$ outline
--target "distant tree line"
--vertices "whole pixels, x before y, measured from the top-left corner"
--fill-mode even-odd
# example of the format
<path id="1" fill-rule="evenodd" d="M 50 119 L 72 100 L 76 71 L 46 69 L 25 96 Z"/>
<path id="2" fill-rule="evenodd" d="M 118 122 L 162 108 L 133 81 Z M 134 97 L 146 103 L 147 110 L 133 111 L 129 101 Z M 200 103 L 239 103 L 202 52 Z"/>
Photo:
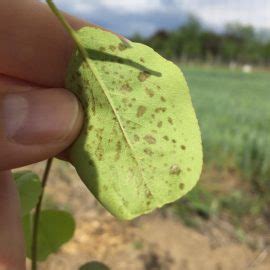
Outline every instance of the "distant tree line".
<path id="1" fill-rule="evenodd" d="M 144 38 L 138 34 L 134 35 L 132 40 L 147 44 L 166 57 L 176 60 L 213 62 L 222 63 L 230 63 L 235 62 L 239 64 L 249 64 L 269 66 L 270 64 L 270 40 L 266 41 L 259 37 L 255 30 L 252 26 L 246 26 L 236 23 L 228 24 L 222 33 L 218 33 L 208 29 L 203 28 L 199 21 L 195 17 L 191 16 L 184 25 L 175 30 L 170 31 L 162 30 L 157 31 L 155 34 L 148 38 Z"/>

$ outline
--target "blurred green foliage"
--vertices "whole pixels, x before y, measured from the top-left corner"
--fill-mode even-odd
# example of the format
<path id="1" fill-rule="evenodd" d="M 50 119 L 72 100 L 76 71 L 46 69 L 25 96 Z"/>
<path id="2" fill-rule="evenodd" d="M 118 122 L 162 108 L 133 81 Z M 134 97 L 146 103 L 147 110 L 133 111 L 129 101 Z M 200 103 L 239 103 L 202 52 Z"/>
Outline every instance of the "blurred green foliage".
<path id="1" fill-rule="evenodd" d="M 261 215 L 269 219 L 270 215 L 270 118 L 269 102 L 270 98 L 270 85 L 269 74 L 265 72 L 257 72 L 249 74 L 244 74 L 238 71 L 231 71 L 220 68 L 208 68 L 185 66 L 183 70 L 191 90 L 192 97 L 201 128 L 204 150 L 204 162 L 207 170 L 213 168 L 225 171 L 231 170 L 238 172 L 238 187 L 227 194 L 216 194 L 211 191 L 211 181 L 205 185 L 199 185 L 182 200 L 178 202 L 176 207 L 179 215 L 184 219 L 185 223 L 191 223 L 195 220 L 190 217 L 191 213 L 197 213 L 206 218 L 226 212 L 230 215 L 230 218 L 234 224 L 239 225 L 243 217 Z M 221 182 L 226 180 L 220 180 L 220 185 L 227 185 Z"/>
<path id="2" fill-rule="evenodd" d="M 267 35 L 260 34 L 251 26 L 242 25 L 238 23 L 231 23 L 226 26 L 224 32 L 218 33 L 203 27 L 198 20 L 194 16 L 190 16 L 186 23 L 177 29 L 171 31 L 161 30 L 157 31 L 154 35 L 148 38 L 144 38 L 138 34 L 134 35 L 131 39 L 135 41 L 142 42 L 147 44 L 166 57 L 183 61 L 205 61 L 215 63 L 226 63 L 235 62 L 243 64 L 270 65 L 270 40 L 263 38 Z"/>

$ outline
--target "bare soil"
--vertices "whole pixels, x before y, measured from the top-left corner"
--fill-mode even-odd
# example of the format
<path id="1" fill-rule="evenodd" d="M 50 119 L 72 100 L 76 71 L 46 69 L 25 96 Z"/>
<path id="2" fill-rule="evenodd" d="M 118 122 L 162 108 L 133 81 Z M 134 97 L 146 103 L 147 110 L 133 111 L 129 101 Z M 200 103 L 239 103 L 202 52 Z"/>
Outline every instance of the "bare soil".
<path id="1" fill-rule="evenodd" d="M 230 233 L 233 227 L 221 221 L 215 221 L 205 225 L 205 231 L 197 231 L 183 225 L 180 220 L 168 211 L 157 211 L 129 222 L 118 221 L 102 208 L 80 180 L 73 167 L 57 160 L 53 167 L 46 193 L 45 207 L 54 206 L 71 211 L 74 215 L 76 220 L 76 231 L 72 240 L 61 248 L 58 253 L 50 256 L 47 261 L 40 265 L 40 270 L 75 270 L 85 263 L 94 260 L 104 261 L 113 270 L 247 270 L 251 269 L 262 270 L 270 270 L 270 250 L 264 247 L 253 250 L 247 245 L 235 240 Z M 42 174 L 44 163 L 39 163 L 26 168 Z"/>

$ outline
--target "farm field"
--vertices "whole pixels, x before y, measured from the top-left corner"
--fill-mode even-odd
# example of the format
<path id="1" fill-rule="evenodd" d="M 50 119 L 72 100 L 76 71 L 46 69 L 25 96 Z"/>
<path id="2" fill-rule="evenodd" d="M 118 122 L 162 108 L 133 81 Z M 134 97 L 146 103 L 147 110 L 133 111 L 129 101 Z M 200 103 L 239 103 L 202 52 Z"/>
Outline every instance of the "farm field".
<path id="1" fill-rule="evenodd" d="M 187 197 L 192 209 L 187 210 L 180 200 L 178 212 L 186 218 L 190 210 L 195 208 L 207 216 L 226 213 L 231 221 L 242 228 L 244 223 L 243 219 L 248 217 L 252 224 L 245 229 L 250 231 L 250 226 L 254 229 L 255 221 L 263 217 L 266 221 L 264 228 L 268 228 L 270 212 L 269 208 L 270 196 L 270 109 L 269 105 L 270 95 L 270 81 L 269 72 L 257 72 L 246 74 L 239 71 L 233 71 L 223 68 L 184 66 L 183 70 L 191 90 L 191 95 L 201 128 L 204 151 L 204 173 L 198 186 Z"/>
<path id="2" fill-rule="evenodd" d="M 206 164 L 213 163 L 223 168 L 232 167 L 240 169 L 250 178 L 255 172 L 264 178 L 270 177 L 270 140 L 269 136 L 270 130 L 270 109 L 269 105 L 270 95 L 270 73 L 257 73 L 245 74 L 239 71 L 230 71 L 222 69 L 188 67 L 184 67 L 183 71 L 190 87 L 193 101 L 199 121 L 203 137 L 204 153 Z"/>
<path id="3" fill-rule="evenodd" d="M 200 182 L 196 188 L 184 198 L 173 204 L 160 210 L 131 222 L 119 222 L 103 210 L 89 193 L 76 175 L 74 168 L 63 162 L 55 161 L 49 183 L 45 206 L 67 209 L 75 214 L 77 225 L 76 233 L 72 241 L 65 245 L 56 255 L 52 255 L 46 263 L 42 264 L 41 269 L 78 269 L 78 266 L 90 260 L 102 260 L 113 269 L 150 270 L 178 270 L 183 269 L 194 270 L 201 269 L 214 270 L 218 269 L 223 270 L 246 269 L 265 270 L 270 268 L 270 233 L 269 229 L 270 217 L 270 105 L 270 84 L 269 73 L 261 72 L 246 74 L 236 71 L 229 71 L 223 68 L 211 68 L 184 66 L 182 69 L 188 82 L 202 133 L 204 150 L 204 168 Z M 27 167 L 41 174 L 45 163 L 41 163 Z"/>

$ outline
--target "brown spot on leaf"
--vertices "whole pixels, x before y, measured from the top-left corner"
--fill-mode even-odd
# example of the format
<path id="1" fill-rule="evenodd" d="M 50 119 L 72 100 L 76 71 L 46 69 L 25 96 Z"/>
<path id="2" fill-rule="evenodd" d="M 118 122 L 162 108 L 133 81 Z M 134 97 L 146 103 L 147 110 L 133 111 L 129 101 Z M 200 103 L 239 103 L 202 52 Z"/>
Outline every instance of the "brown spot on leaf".
<path id="1" fill-rule="evenodd" d="M 119 43 L 118 45 L 118 49 L 121 51 L 123 51 L 127 49 L 127 48 L 123 43 Z"/>
<path id="2" fill-rule="evenodd" d="M 141 72 L 140 72 L 138 76 L 138 79 L 142 82 L 149 78 L 150 76 L 149 72 L 145 71 Z"/>
<path id="3" fill-rule="evenodd" d="M 179 187 L 182 191 L 185 187 L 184 183 L 180 183 L 179 186 Z"/>
<path id="4" fill-rule="evenodd" d="M 144 140 L 150 144 L 155 144 L 156 143 L 156 139 L 151 135 L 149 134 L 145 136 L 144 139 Z"/>
<path id="5" fill-rule="evenodd" d="M 117 48 L 113 45 L 110 45 L 109 47 L 111 51 L 115 51 L 116 49 Z"/>
<path id="6" fill-rule="evenodd" d="M 181 149 L 184 150 L 186 150 L 186 146 L 185 145 L 181 145 Z"/>
<path id="7" fill-rule="evenodd" d="M 180 167 L 176 164 L 175 164 L 171 166 L 169 171 L 170 173 L 170 174 L 174 175 L 178 175 L 182 172 L 181 171 Z"/>
<path id="8" fill-rule="evenodd" d="M 171 142 L 176 143 L 176 140 L 174 139 L 171 140 L 173 141 Z"/>
<path id="9" fill-rule="evenodd" d="M 121 143 L 119 140 L 116 144 L 116 150 L 115 161 L 119 160 L 121 151 Z"/>
<path id="10" fill-rule="evenodd" d="M 173 125 L 173 121 L 171 117 L 168 117 L 168 122 L 172 125 Z"/>
<path id="11" fill-rule="evenodd" d="M 129 84 L 130 83 L 126 83 L 122 85 L 121 90 L 127 92 L 131 92 L 132 90 L 132 89 Z"/>
<path id="12" fill-rule="evenodd" d="M 146 193 L 146 197 L 149 198 L 153 197 L 153 196 L 150 190 L 147 190 Z"/>
<path id="13" fill-rule="evenodd" d="M 160 101 L 166 102 L 166 100 L 162 95 L 160 99 L 162 100 Z"/>
<path id="14" fill-rule="evenodd" d="M 141 57 L 140 60 L 142 63 L 145 63 L 144 59 Z"/>
<path id="15" fill-rule="evenodd" d="M 162 121 L 159 121 L 157 125 L 157 127 L 161 128 L 162 126 Z"/>
<path id="16" fill-rule="evenodd" d="M 155 109 L 156 114 L 157 113 L 161 112 L 165 112 L 166 110 L 166 108 L 164 107 L 159 107 Z"/>
<path id="17" fill-rule="evenodd" d="M 144 106 L 139 106 L 137 110 L 137 112 L 136 116 L 139 117 L 143 116 L 146 111 L 146 107 Z"/>
<path id="18" fill-rule="evenodd" d="M 154 95 L 154 91 L 150 89 L 147 87 L 145 87 L 145 90 L 146 92 L 149 97 L 153 97 Z"/>
<path id="19" fill-rule="evenodd" d="M 167 142 L 169 139 L 167 135 L 162 137 L 164 138 L 162 139 L 165 139 Z"/>
<path id="20" fill-rule="evenodd" d="M 144 154 L 145 153 L 150 156 L 153 154 L 152 150 L 149 148 L 145 148 L 144 150 Z"/>

